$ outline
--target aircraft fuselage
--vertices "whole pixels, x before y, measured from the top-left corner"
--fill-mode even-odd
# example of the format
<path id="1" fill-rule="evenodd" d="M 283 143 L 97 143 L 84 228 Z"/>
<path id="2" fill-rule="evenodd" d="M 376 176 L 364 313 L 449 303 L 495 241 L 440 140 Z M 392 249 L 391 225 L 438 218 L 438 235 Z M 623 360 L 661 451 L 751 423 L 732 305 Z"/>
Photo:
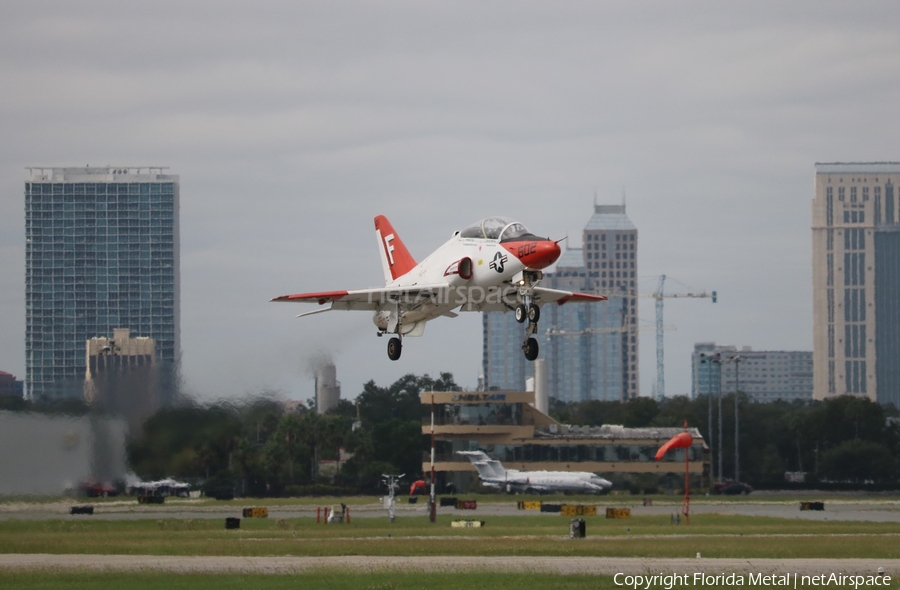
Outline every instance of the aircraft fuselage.
<path id="1" fill-rule="evenodd" d="M 477 311 L 479 307 L 495 307 L 502 304 L 511 308 L 521 296 L 519 281 L 524 281 L 526 271 L 540 277 L 540 270 L 555 262 L 560 252 L 559 246 L 551 240 L 538 238 L 507 242 L 481 238 L 464 238 L 458 233 L 404 275 L 385 286 L 413 288 L 445 282 L 446 287 L 403 296 L 404 309 L 401 313 L 401 333 L 413 335 L 416 324 L 449 314 L 457 308 L 467 311 Z M 394 300 L 388 299 L 378 303 L 372 319 L 381 330 L 389 330 L 397 305 Z"/>

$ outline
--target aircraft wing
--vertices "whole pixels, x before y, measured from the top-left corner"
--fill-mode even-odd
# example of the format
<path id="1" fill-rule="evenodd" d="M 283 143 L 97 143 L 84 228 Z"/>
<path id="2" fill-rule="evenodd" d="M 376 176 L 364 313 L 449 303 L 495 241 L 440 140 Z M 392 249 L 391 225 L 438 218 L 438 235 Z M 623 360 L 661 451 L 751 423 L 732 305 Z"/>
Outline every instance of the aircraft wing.
<path id="1" fill-rule="evenodd" d="M 534 292 L 541 302 L 546 303 L 551 302 L 555 302 L 559 305 L 569 302 L 585 302 L 604 301 L 608 299 L 606 296 L 552 289 L 540 287 L 535 287 Z"/>
<path id="2" fill-rule="evenodd" d="M 321 305 L 330 304 L 328 307 L 301 314 L 298 317 L 331 310 L 375 310 L 398 304 L 407 309 L 413 308 L 439 298 L 443 295 L 442 290 L 448 289 L 448 284 L 443 283 L 396 287 L 389 287 L 344 291 L 315 292 L 286 295 L 274 298 L 270 301 L 277 302 L 292 302 L 315 303 Z"/>
<path id="3" fill-rule="evenodd" d="M 509 286 L 486 289 L 486 295 L 462 304 L 460 311 L 476 311 L 480 312 L 497 311 L 508 311 L 514 308 L 516 304 L 521 302 L 516 289 Z M 552 289 L 540 287 L 535 287 L 533 291 L 538 303 L 548 303 L 555 302 L 559 305 L 569 302 L 590 302 L 607 300 L 607 296 Z"/>

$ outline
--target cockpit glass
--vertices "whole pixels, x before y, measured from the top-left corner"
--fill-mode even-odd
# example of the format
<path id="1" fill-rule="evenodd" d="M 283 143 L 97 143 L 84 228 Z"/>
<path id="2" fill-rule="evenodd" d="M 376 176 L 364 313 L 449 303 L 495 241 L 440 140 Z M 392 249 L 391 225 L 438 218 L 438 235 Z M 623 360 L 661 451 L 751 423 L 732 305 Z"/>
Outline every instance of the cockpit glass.
<path id="1" fill-rule="evenodd" d="M 501 237 L 501 241 L 509 241 L 523 236 L 530 235 L 530 233 L 525 226 L 517 222 L 509 224 L 503 232 Z"/>
<path id="2" fill-rule="evenodd" d="M 481 220 L 471 225 L 460 232 L 460 237 L 466 238 L 499 239 L 505 228 L 511 225 L 521 225 L 515 223 L 508 219 L 501 217 L 490 217 Z"/>

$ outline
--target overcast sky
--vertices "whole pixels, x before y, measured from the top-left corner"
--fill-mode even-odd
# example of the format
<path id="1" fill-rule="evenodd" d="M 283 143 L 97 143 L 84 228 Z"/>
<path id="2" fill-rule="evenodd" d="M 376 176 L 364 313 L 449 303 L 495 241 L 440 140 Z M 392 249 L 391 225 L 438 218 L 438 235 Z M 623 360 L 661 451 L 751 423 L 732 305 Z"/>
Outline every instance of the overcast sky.
<path id="1" fill-rule="evenodd" d="M 815 161 L 900 161 L 900 5 L 895 0 L 737 3 L 681 1 L 561 2 L 332 2 L 45 2 L 4 0 L 0 10 L 0 368 L 24 379 L 24 166 L 166 166 L 181 177 L 182 309 L 183 371 L 190 391 L 203 400 L 273 389 L 301 401 L 312 396 L 309 361 L 321 352 L 334 356 L 345 399 L 355 397 L 369 378 L 386 386 L 405 373 L 452 372 L 460 385 L 475 387 L 481 367 L 481 316 L 474 314 L 431 322 L 423 338 L 406 340 L 402 360 L 390 362 L 367 312 L 335 312 L 294 320 L 308 306 L 268 303 L 273 296 L 296 292 L 372 287 L 383 283 L 372 218 L 385 213 L 418 260 L 468 223 L 488 215 L 515 216 L 535 233 L 579 241 L 595 201 L 618 205 L 626 194 L 627 214 L 639 231 L 638 271 L 641 291 L 652 292 L 661 273 L 693 288 L 717 289 L 720 300 L 666 300 L 666 393 L 690 392 L 690 351 L 701 340 L 771 350 L 812 350 L 811 211 Z M 641 394 L 651 395 L 656 379 L 653 299 L 640 303 Z"/>

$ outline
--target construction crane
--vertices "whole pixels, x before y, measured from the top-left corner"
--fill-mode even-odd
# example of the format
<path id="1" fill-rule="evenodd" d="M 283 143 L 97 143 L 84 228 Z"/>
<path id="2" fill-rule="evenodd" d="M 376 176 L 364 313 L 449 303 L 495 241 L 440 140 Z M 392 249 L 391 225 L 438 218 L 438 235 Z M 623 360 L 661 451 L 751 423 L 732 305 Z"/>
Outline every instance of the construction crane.
<path id="1" fill-rule="evenodd" d="M 588 328 L 568 330 L 558 328 L 554 326 L 546 329 L 544 333 L 546 337 L 565 336 L 580 336 L 584 334 L 606 334 L 628 332 L 631 328 L 626 326 L 616 327 Z M 641 325 L 634 329 L 638 330 L 642 330 L 654 328 L 656 326 L 646 325 Z M 677 329 L 674 325 L 668 325 L 663 328 L 668 331 L 673 331 Z"/>
<path id="2" fill-rule="evenodd" d="M 666 298 L 711 298 L 713 304 L 717 302 L 717 291 L 708 292 L 704 290 L 696 293 L 670 294 L 664 294 L 664 286 L 667 275 L 660 275 L 656 291 L 648 296 L 652 296 L 655 300 L 656 316 L 656 346 L 657 368 L 657 396 L 661 398 L 665 396 L 664 357 L 664 347 L 663 300 Z"/>

